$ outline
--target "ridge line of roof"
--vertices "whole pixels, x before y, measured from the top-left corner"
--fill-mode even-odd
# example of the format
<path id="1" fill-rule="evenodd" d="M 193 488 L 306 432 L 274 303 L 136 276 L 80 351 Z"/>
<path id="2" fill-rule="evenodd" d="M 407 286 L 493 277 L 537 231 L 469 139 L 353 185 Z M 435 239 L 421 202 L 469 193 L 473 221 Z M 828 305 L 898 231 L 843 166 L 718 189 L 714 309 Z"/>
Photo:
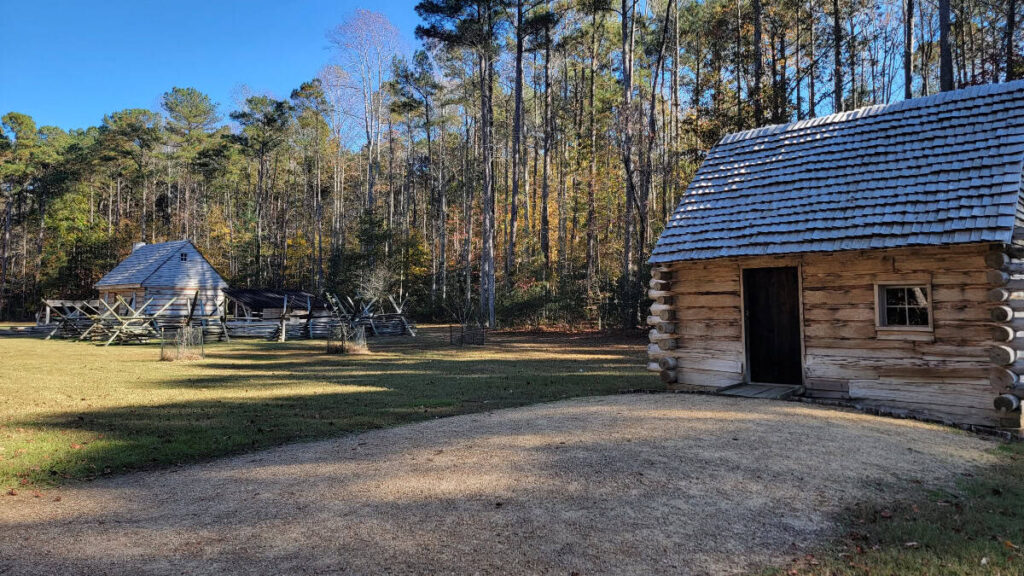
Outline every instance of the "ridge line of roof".
<path id="1" fill-rule="evenodd" d="M 967 99 L 1024 89 L 1024 79 L 1000 83 L 971 86 L 954 91 L 942 92 L 932 95 L 863 107 L 852 110 L 785 123 L 770 125 L 731 133 L 724 136 L 718 144 L 729 144 L 766 135 L 814 126 L 844 122 L 882 113 L 945 103 L 950 101 Z"/>

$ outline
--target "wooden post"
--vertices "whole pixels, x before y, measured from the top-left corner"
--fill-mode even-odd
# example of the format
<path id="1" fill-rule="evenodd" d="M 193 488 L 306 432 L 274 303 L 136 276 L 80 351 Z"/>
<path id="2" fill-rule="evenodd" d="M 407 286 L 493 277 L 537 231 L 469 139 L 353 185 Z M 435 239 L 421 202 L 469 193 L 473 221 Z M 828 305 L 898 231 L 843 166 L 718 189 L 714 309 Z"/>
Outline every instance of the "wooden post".
<path id="1" fill-rule="evenodd" d="M 280 330 L 279 334 L 278 341 L 282 343 L 286 341 L 286 328 L 287 314 L 288 298 L 287 293 L 283 299 L 283 307 L 280 319 Z"/>
<path id="2" fill-rule="evenodd" d="M 313 338 L 312 323 L 313 319 L 311 303 L 311 298 L 307 295 L 307 318 L 306 327 L 307 337 L 311 339 Z"/>

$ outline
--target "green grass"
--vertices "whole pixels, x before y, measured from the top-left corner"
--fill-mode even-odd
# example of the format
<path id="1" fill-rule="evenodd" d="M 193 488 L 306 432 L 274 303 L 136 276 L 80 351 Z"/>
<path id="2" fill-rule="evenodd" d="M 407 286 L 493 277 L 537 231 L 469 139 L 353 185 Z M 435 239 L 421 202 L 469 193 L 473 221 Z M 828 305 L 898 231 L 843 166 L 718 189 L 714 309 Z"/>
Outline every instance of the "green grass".
<path id="1" fill-rule="evenodd" d="M 923 492 L 917 500 L 883 508 L 868 504 L 849 511 L 844 535 L 815 554 L 795 559 L 791 565 L 768 573 L 783 575 L 915 575 L 919 574 L 1014 576 L 1024 574 L 1024 443 L 1002 445 L 997 451 L 998 464 L 975 473 L 962 481 L 954 492 Z"/>
<path id="2" fill-rule="evenodd" d="M 207 359 L 194 362 L 160 362 L 158 346 L 114 346 L 103 348 L 87 343 L 19 338 L 0 338 L 0 486 L 4 490 L 39 489 L 66 481 L 153 467 L 167 466 L 299 440 L 325 437 L 443 416 L 522 405 L 575 396 L 613 393 L 621 390 L 661 388 L 659 381 L 644 370 L 642 342 L 589 335 L 545 334 L 497 334 L 486 347 L 453 348 L 445 343 L 446 332 L 436 329 L 423 331 L 421 337 L 369 342 L 373 354 L 358 356 L 325 355 L 323 340 L 281 344 L 249 340 L 207 345 Z"/>

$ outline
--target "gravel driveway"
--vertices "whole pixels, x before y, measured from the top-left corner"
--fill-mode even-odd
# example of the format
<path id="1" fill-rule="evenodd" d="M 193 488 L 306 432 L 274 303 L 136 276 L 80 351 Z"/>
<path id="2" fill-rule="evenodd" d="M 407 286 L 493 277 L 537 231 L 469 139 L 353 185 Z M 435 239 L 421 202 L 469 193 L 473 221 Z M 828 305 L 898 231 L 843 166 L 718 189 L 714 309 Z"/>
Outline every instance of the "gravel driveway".
<path id="1" fill-rule="evenodd" d="M 173 470 L 128 475 L 48 492 L 41 498 L 0 496 L 0 574 L 630 574 L 730 574 L 791 558 L 832 532 L 836 515 L 846 505 L 909 496 L 931 486 L 948 485 L 970 468 L 993 461 L 985 451 L 994 443 L 937 426 L 794 403 L 689 395 L 657 394 L 590 398 L 444 419 L 314 443 L 300 444 Z"/>

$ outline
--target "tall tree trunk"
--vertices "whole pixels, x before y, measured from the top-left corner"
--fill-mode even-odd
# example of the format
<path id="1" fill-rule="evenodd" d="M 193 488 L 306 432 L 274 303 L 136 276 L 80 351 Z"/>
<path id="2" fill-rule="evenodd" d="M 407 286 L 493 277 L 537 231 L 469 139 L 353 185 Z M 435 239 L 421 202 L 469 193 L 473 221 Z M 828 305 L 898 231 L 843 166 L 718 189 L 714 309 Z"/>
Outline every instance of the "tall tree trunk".
<path id="1" fill-rule="evenodd" d="M 795 98 L 796 118 L 798 121 L 803 119 L 802 83 L 803 79 L 802 56 L 803 58 L 802 47 L 801 7 L 798 3 L 796 7 L 795 54 Z"/>
<path id="2" fill-rule="evenodd" d="M 394 138 L 395 132 L 392 122 L 392 115 L 389 114 L 387 128 L 388 154 L 387 193 L 387 217 L 386 222 L 389 233 L 386 238 L 385 245 L 385 256 L 389 255 L 393 236 L 390 232 L 394 231 L 395 201 L 396 195 L 394 185 L 394 169 L 395 161 Z M 407 169 L 410 166 L 407 160 Z"/>
<path id="3" fill-rule="evenodd" d="M 850 102 L 843 108 L 855 109 L 860 105 L 859 94 L 859 89 L 857 73 L 857 61 L 858 51 L 856 43 L 855 28 L 855 8 L 851 6 L 847 21 L 849 25 L 847 43 L 848 41 L 848 58 L 850 90 Z"/>
<path id="4" fill-rule="evenodd" d="M 569 168 L 568 147 L 568 134 L 559 139 L 560 143 L 557 147 L 558 152 L 557 161 L 558 184 L 557 207 L 557 220 L 558 242 L 557 270 L 560 275 L 564 275 L 566 270 L 567 256 L 567 211 L 566 204 L 568 195 L 567 184 Z M 569 101 L 568 86 L 569 88 L 568 62 L 563 59 L 562 87 L 563 91 L 562 106 L 568 105 Z M 558 131 L 557 116 L 552 113 L 552 133 Z"/>
<path id="5" fill-rule="evenodd" d="M 918 43 L 922 52 L 921 63 L 921 72 L 920 74 L 922 82 L 921 89 L 921 96 L 926 96 L 930 95 L 930 86 L 932 46 L 933 43 L 928 40 L 934 36 L 934 30 L 930 27 L 931 19 L 925 19 L 925 10 L 919 8 L 918 12 L 919 20 L 919 24 L 918 28 L 921 39 Z"/>
<path id="6" fill-rule="evenodd" d="M 764 124 L 764 120 L 762 96 L 763 58 L 762 47 L 762 6 L 760 0 L 752 0 L 753 36 L 753 57 L 754 63 L 752 95 L 755 125 L 759 127 Z"/>
<path id="7" fill-rule="evenodd" d="M 32 279 L 32 300 L 35 301 L 37 295 L 41 272 L 43 267 L 43 258 L 46 228 L 46 220 L 47 202 L 45 190 L 41 190 L 38 201 L 39 216 L 36 243 L 35 268 Z"/>
<path id="8" fill-rule="evenodd" d="M 674 202 L 678 185 L 678 165 L 680 150 L 680 120 L 682 113 L 679 91 L 681 83 L 680 48 L 680 7 L 677 1 L 674 6 L 672 68 L 671 75 L 671 95 L 669 109 L 671 138 L 669 147 L 666 157 L 664 175 L 668 183 L 666 194 L 668 207 L 663 216 L 663 221 L 667 219 L 674 208 Z"/>
<path id="9" fill-rule="evenodd" d="M 954 80 L 953 61 L 950 37 L 951 18 L 950 9 L 950 0 L 939 0 L 939 25 L 940 69 L 940 91 L 950 91 L 954 89 Z"/>
<path id="10" fill-rule="evenodd" d="M 1017 24 L 1016 18 L 1017 8 L 1017 0 L 1007 0 L 1007 10 L 1006 25 L 1004 37 L 1004 49 L 1005 73 L 1004 77 L 1007 82 L 1014 80 L 1020 77 L 1020 72 L 1017 67 L 1017 56 L 1015 48 L 1015 36 Z"/>
<path id="11" fill-rule="evenodd" d="M 734 64 L 735 72 L 735 103 L 736 107 L 735 116 L 736 127 L 738 131 L 744 127 L 742 109 L 742 86 L 741 82 L 743 65 L 742 64 L 742 15 L 741 0 L 737 0 L 736 5 L 736 15 L 735 60 Z"/>
<path id="12" fill-rule="evenodd" d="M 621 18 L 622 101 L 620 125 L 623 134 L 621 151 L 625 180 L 624 217 L 621 288 L 621 300 L 623 308 L 622 324 L 626 328 L 635 327 L 638 304 L 635 297 L 635 274 L 633 257 L 634 227 L 634 207 L 637 202 L 636 196 L 633 160 L 633 54 L 636 0 L 621 0 Z"/>
<path id="13" fill-rule="evenodd" d="M 816 15 L 814 11 L 814 0 L 808 0 L 808 29 L 809 33 L 808 44 L 809 61 L 808 72 L 808 105 L 807 118 L 814 118 L 816 115 L 816 107 L 817 103 L 816 96 L 816 54 L 815 45 L 816 47 L 815 33 Z"/>
<path id="14" fill-rule="evenodd" d="M 588 293 L 594 293 L 596 285 L 597 231 L 596 215 L 597 141 L 595 100 L 596 84 L 596 64 L 598 43 L 599 23 L 596 10 L 592 15 L 592 30 L 589 61 L 589 76 L 590 80 L 588 98 L 589 158 L 586 227 L 587 228 L 586 281 Z"/>
<path id="15" fill-rule="evenodd" d="M 475 182 L 469 181 L 470 172 L 469 151 L 472 145 L 475 149 L 475 144 L 470 129 L 468 116 L 465 120 L 465 144 L 463 151 L 462 171 L 466 179 L 463 183 L 463 216 L 464 234 L 463 243 L 464 285 L 466 307 L 469 308 L 471 302 L 472 284 L 472 248 L 473 222 L 472 215 L 473 193 Z"/>
<path id="16" fill-rule="evenodd" d="M 319 124 L 316 129 L 317 133 L 317 145 L 315 156 L 315 170 L 316 172 L 315 183 L 316 188 L 313 196 L 314 204 L 314 215 L 315 221 L 314 225 L 316 257 L 315 276 L 314 280 L 315 286 L 315 290 L 318 294 L 324 290 L 323 234 L 323 214 L 322 199 L 321 158 Z"/>
<path id="17" fill-rule="evenodd" d="M 833 43 L 834 67 L 833 71 L 834 81 L 833 107 L 835 112 L 842 112 L 844 109 L 843 94 L 842 49 L 842 31 L 841 16 L 839 0 L 833 0 Z"/>
<path id="18" fill-rule="evenodd" d="M 145 176 L 143 176 L 142 187 L 142 195 L 140 217 L 140 239 L 142 242 L 146 242 L 147 224 L 146 217 L 148 182 Z"/>
<path id="19" fill-rule="evenodd" d="M 439 165 L 437 172 L 437 189 L 439 208 L 438 212 L 439 246 L 439 264 L 441 295 L 442 302 L 447 302 L 447 220 L 448 216 L 447 197 L 447 186 L 444 179 L 445 169 L 445 135 L 447 131 L 444 119 L 446 115 L 443 104 L 440 113 Z"/>
<path id="20" fill-rule="evenodd" d="M 12 213 L 12 209 L 14 202 L 13 198 L 8 198 L 5 206 L 3 218 L 3 223 L 2 244 L 0 244 L 0 318 L 5 318 L 7 303 L 5 296 L 9 265 L 9 259 Z"/>
<path id="21" fill-rule="evenodd" d="M 494 268 L 495 206 L 492 139 L 493 121 L 492 95 L 494 68 L 493 58 L 489 51 L 484 50 L 479 56 L 480 68 L 481 136 L 481 148 L 483 172 L 482 224 L 480 302 L 481 316 L 487 327 L 495 327 L 495 272 Z M 485 12 L 485 30 L 493 31 L 494 24 L 491 20 L 491 10 L 488 2 Z"/>
<path id="22" fill-rule="evenodd" d="M 649 237 L 649 204 L 653 189 L 654 167 L 653 163 L 654 149 L 658 138 L 657 121 L 657 98 L 659 94 L 659 81 L 661 80 L 665 54 L 667 47 L 669 19 L 673 1 L 669 0 L 666 6 L 664 18 L 662 22 L 662 32 L 659 46 L 659 50 L 652 75 L 648 115 L 647 142 L 645 153 L 644 175 L 643 186 L 638 213 L 640 223 L 637 238 L 637 262 L 642 262 Z"/>
<path id="23" fill-rule="evenodd" d="M 511 194 L 509 202 L 509 210 L 508 237 L 505 268 L 505 281 L 508 286 L 512 286 L 516 264 L 516 249 L 518 226 L 518 201 L 521 172 L 520 160 L 521 156 L 523 89 L 523 57 L 525 36 L 524 23 L 524 0 L 516 0 L 516 45 L 515 60 L 513 133 L 512 150 L 511 156 L 512 172 Z"/>
<path id="24" fill-rule="evenodd" d="M 265 153 L 261 150 L 258 158 L 257 187 L 257 194 L 255 210 L 256 229 L 255 250 L 254 261 L 255 267 L 255 277 L 256 285 L 262 285 L 264 278 L 262 260 L 264 205 L 266 198 L 265 189 L 266 191 L 266 160 Z"/>
<path id="25" fill-rule="evenodd" d="M 540 245 L 545 264 L 545 274 L 550 273 L 551 264 L 549 218 L 549 197 L 550 193 L 549 182 L 551 135 L 551 101 L 550 78 L 550 38 L 545 38 L 543 77 L 544 88 L 543 119 L 543 157 L 541 203 L 540 212 Z"/>
<path id="26" fill-rule="evenodd" d="M 913 97 L 913 59 L 914 37 L 914 0 L 904 0 L 904 54 L 903 61 L 904 83 L 904 99 L 910 99 Z"/>

